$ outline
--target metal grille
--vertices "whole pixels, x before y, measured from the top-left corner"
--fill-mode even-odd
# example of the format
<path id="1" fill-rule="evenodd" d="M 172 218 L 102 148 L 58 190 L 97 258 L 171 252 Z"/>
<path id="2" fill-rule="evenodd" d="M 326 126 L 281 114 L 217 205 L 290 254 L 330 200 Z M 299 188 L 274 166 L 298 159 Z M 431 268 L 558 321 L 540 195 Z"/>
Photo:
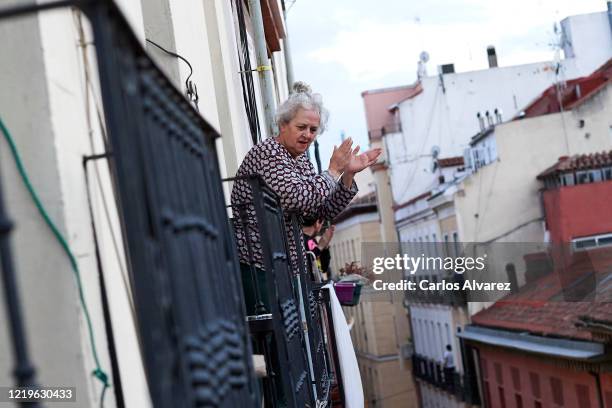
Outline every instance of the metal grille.
<path id="1" fill-rule="evenodd" d="M 302 263 L 300 267 L 298 279 L 300 279 L 302 294 L 304 301 L 305 315 L 308 331 L 308 339 L 314 376 L 313 380 L 316 388 L 317 399 L 323 401 L 327 401 L 330 396 L 331 383 L 334 378 L 328 349 L 325 345 L 325 327 L 326 321 L 324 316 L 327 316 L 323 310 L 321 304 L 323 300 L 320 293 L 322 284 L 316 284 L 311 277 L 309 271 L 304 268 L 307 266 Z M 293 214 L 291 224 L 296 242 L 303 243 L 303 238 L 302 231 L 299 225 L 297 214 Z M 298 259 L 304 259 L 304 247 L 297 244 Z"/>
<path id="2" fill-rule="evenodd" d="M 264 262 L 266 271 L 273 271 L 267 274 L 267 289 L 270 299 L 270 311 L 273 318 L 274 338 L 280 374 L 276 379 L 277 386 L 282 387 L 284 396 L 289 407 L 297 407 L 314 406 L 314 398 L 310 384 L 309 363 L 305 350 L 305 342 L 298 312 L 299 294 L 295 288 L 292 279 L 294 275 L 290 269 L 290 261 L 284 223 L 284 217 L 278 198 L 274 192 L 266 186 L 262 180 L 257 177 L 253 177 L 249 179 L 253 195 L 253 202 L 263 245 Z"/>
<path id="3" fill-rule="evenodd" d="M 256 406 L 258 398 L 252 374 L 250 346 L 244 320 L 245 312 L 232 237 L 226 215 L 214 140 L 218 136 L 161 72 L 146 54 L 113 3 L 100 1 L 86 4 L 85 9 L 93 27 L 110 148 L 112 152 L 112 167 L 119 198 L 146 371 L 153 403 L 157 407 L 223 407 Z"/>

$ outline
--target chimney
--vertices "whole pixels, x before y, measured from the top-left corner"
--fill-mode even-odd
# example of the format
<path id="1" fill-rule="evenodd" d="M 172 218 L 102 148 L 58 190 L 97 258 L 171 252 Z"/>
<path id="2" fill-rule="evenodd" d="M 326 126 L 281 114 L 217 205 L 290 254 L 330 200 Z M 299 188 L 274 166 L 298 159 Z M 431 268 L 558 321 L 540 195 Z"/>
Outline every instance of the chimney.
<path id="1" fill-rule="evenodd" d="M 489 68 L 494 68 L 498 67 L 497 57 L 495 47 L 493 46 L 488 46 L 487 49 L 487 53 L 489 65 Z"/>
<path id="2" fill-rule="evenodd" d="M 496 108 L 494 111 L 495 119 L 496 124 L 501 124 L 502 122 L 502 113 L 501 109 Z"/>
<path id="3" fill-rule="evenodd" d="M 493 126 L 493 119 L 491 115 L 490 116 L 488 109 L 485 113 L 485 115 L 487 122 L 487 126 Z"/>
<path id="4" fill-rule="evenodd" d="M 476 114 L 479 124 L 480 130 L 483 131 L 485 130 L 484 118 L 480 112 L 478 112 L 477 115 Z"/>

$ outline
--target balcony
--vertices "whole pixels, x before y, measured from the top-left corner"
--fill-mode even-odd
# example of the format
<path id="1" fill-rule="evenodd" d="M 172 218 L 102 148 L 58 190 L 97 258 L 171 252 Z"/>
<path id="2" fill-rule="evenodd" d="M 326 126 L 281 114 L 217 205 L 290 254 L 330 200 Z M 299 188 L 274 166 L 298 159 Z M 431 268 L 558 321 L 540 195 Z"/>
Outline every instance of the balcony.
<path id="1" fill-rule="evenodd" d="M 395 123 L 389 123 L 378 129 L 370 129 L 368 132 L 369 139 L 372 140 L 379 139 L 388 134 L 397 133 L 402 133 L 402 127 L 400 122 Z"/>
<path id="2" fill-rule="evenodd" d="M 257 268 L 253 250 L 256 246 L 250 233 L 244 234 L 248 255 L 249 272 L 243 275 L 243 282 L 246 288 L 247 309 L 250 333 L 253 339 L 255 352 L 264 354 L 268 367 L 268 375 L 264 380 L 264 394 L 267 401 L 274 401 L 268 406 L 275 406 L 278 390 L 283 389 L 291 406 L 332 404 L 332 388 L 336 385 L 339 396 L 343 395 L 341 373 L 334 368 L 339 366 L 329 292 L 326 288 L 311 275 L 307 264 L 299 262 L 296 269 L 291 265 L 285 227 L 289 225 L 294 238 L 297 243 L 298 259 L 303 259 L 302 233 L 297 214 L 283 212 L 277 195 L 257 175 L 244 178 L 229 178 L 226 182 L 247 181 L 252 194 L 252 201 L 234 204 L 233 211 L 239 216 L 232 220 L 235 225 L 240 224 L 242 231 L 247 231 L 251 228 L 249 216 L 254 209 L 256 221 L 256 228 L 260 235 L 259 242 L 262 248 L 264 270 Z M 342 403 L 340 396 L 335 403 Z"/>
<path id="3" fill-rule="evenodd" d="M 258 224 L 262 232 L 266 269 L 267 304 L 260 286 L 255 285 L 255 314 L 246 314 L 238 259 L 233 236 L 226 210 L 215 141 L 220 136 L 150 58 L 115 4 L 110 0 L 62 1 L 21 5 L 0 11 L 0 19 L 71 6 L 80 7 L 89 19 L 94 35 L 107 141 L 106 152 L 94 158 L 108 159 L 128 263 L 129 283 L 134 302 L 139 344 L 152 404 L 156 407 L 259 407 L 264 397 L 265 406 L 312 407 L 343 403 L 343 390 L 328 289 L 309 278 L 305 264 L 291 270 L 285 236 L 285 217 L 291 219 L 291 233 L 302 236 L 294 214 L 283 214 L 275 194 L 256 178 L 251 178 Z M 0 193 L 0 255 L 11 329 L 9 335 L 15 351 L 15 384 L 30 385 L 36 383 L 35 374 L 28 356 L 23 317 L 17 291 L 8 243 L 11 224 L 6 217 Z M 121 407 L 124 403 L 120 383 L 121 374 L 116 355 L 112 355 L 111 391 Z M 265 356 L 267 372 L 261 388 L 253 370 L 253 352 Z M 108 340 L 111 345 L 124 339 L 107 329 Z"/>
<path id="4" fill-rule="evenodd" d="M 472 379 L 468 376 L 458 372 L 454 369 L 449 369 L 445 370 L 441 363 L 418 354 L 412 354 L 412 362 L 413 376 L 417 379 L 429 384 L 453 397 L 458 401 L 464 402 L 470 404 L 479 404 L 478 391 Z"/>

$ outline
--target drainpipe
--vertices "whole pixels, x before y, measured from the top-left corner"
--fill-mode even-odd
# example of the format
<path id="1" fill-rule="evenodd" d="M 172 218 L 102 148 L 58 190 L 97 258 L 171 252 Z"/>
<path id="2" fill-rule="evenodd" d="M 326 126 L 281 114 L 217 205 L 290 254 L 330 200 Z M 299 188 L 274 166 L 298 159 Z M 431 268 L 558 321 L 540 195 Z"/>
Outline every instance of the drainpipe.
<path id="1" fill-rule="evenodd" d="M 603 399 L 601 384 L 600 373 L 591 371 L 592 372 L 588 372 L 593 376 L 595 380 L 599 406 L 599 408 L 604 408 L 604 404 Z"/>
<path id="2" fill-rule="evenodd" d="M 263 18 L 261 6 L 261 0 L 249 0 L 249 6 L 251 14 L 256 52 L 257 66 L 262 93 L 262 97 L 264 105 L 264 114 L 266 125 L 265 129 L 268 138 L 277 134 L 277 130 L 274 118 L 274 111 L 273 83 L 271 62 L 268 56 L 267 47 L 265 38 Z"/>
<path id="3" fill-rule="evenodd" d="M 290 94 L 292 91 L 292 87 L 294 82 L 294 78 L 293 65 L 291 56 L 289 36 L 288 30 L 287 15 L 287 10 L 285 6 L 285 1 L 283 0 L 282 3 L 284 19 L 286 30 L 286 34 L 283 43 L 287 80 L 289 91 Z M 610 1 L 608 5 L 610 9 Z"/>
<path id="4" fill-rule="evenodd" d="M 611 37 L 612 35 L 612 1 L 607 1 L 607 13 L 610 27 Z"/>

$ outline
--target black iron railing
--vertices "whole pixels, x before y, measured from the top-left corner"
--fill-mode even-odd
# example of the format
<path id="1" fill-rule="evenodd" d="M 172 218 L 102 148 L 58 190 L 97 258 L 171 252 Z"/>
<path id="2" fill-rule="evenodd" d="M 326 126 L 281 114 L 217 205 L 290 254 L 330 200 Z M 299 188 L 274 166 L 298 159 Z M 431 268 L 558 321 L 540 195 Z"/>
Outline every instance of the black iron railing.
<path id="1" fill-rule="evenodd" d="M 412 364 L 413 376 L 417 379 L 421 380 L 447 393 L 455 398 L 459 401 L 466 402 L 470 404 L 479 404 L 478 390 L 474 388 L 474 383 L 469 376 L 458 372 L 455 368 L 445 368 L 441 363 L 429 358 L 417 354 L 413 354 L 412 359 Z"/>
<path id="2" fill-rule="evenodd" d="M 239 223 L 243 231 L 249 231 L 249 209 L 254 207 L 259 243 L 263 253 L 263 270 L 255 266 L 256 262 L 253 253 L 255 245 L 250 239 L 251 233 L 244 233 L 249 259 L 243 261 L 243 283 L 247 289 L 253 292 L 245 297 L 252 302 L 246 309 L 252 311 L 256 315 L 248 316 L 255 352 L 264 354 L 267 365 L 267 377 L 263 381 L 267 406 L 279 406 L 278 401 L 283 398 L 289 407 L 315 406 L 331 402 L 331 389 L 334 384 L 339 387 L 339 395 L 343 396 L 341 376 L 338 359 L 328 289 L 324 288 L 322 283 L 315 283 L 309 272 L 303 251 L 303 239 L 298 215 L 283 212 L 277 195 L 257 175 L 244 178 L 233 178 L 226 181 L 248 181 L 252 197 L 249 203 L 234 203 L 235 224 Z M 286 228 L 289 224 L 297 246 L 298 258 L 297 270 L 293 269 L 290 260 Z"/>

